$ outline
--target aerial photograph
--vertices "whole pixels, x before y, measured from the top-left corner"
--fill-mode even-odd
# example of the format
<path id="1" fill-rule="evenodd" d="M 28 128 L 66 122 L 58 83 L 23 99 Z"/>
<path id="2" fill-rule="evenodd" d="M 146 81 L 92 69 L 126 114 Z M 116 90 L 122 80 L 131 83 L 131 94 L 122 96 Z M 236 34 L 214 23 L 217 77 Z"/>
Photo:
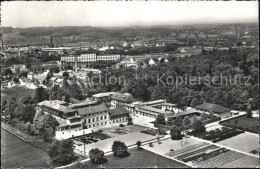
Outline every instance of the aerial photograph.
<path id="1" fill-rule="evenodd" d="M 73 169 L 108 168 L 259 168 L 260 142 L 259 105 L 259 1 L 5 1 L 0 4 L 1 22 L 0 42 L 1 70 L 1 168 L 36 168 Z"/>

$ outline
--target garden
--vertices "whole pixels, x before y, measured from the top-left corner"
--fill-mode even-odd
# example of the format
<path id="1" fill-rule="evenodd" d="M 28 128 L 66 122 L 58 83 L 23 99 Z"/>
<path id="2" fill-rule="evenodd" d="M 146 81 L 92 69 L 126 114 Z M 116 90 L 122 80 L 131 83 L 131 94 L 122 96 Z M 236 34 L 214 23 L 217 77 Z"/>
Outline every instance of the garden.
<path id="1" fill-rule="evenodd" d="M 242 133 L 244 133 L 244 131 L 239 130 L 231 128 L 225 127 L 220 128 L 222 129 L 217 129 L 209 131 L 207 131 L 200 133 L 187 133 L 193 135 L 202 139 L 209 140 L 213 142 L 213 143 L 227 139 Z"/>
<path id="2" fill-rule="evenodd" d="M 259 132 L 259 118 L 251 117 L 247 118 L 245 114 L 244 116 L 242 116 L 230 119 L 220 122 L 220 126 L 221 125 L 229 127 L 235 128 L 246 131 L 258 134 Z"/>

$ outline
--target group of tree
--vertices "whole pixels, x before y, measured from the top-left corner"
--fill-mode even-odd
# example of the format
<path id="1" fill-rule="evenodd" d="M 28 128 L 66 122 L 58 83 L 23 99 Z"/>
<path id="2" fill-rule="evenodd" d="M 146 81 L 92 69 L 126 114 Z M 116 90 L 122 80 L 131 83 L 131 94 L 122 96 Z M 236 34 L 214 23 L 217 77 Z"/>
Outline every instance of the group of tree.
<path id="1" fill-rule="evenodd" d="M 54 117 L 50 114 L 45 114 L 41 111 L 38 111 L 35 115 L 33 121 L 36 129 L 38 133 L 45 142 L 52 142 L 54 137 L 55 137 L 55 131 L 56 131 L 55 127 L 59 126 L 59 124 L 55 117 Z"/>
<path id="2" fill-rule="evenodd" d="M 74 144 L 73 140 L 69 140 L 70 139 L 66 140 L 56 140 L 52 143 L 48 152 L 49 157 L 51 158 L 52 162 L 53 163 L 60 166 L 60 165 L 64 165 L 69 164 L 77 159 L 77 157 L 74 153 Z"/>
<path id="3" fill-rule="evenodd" d="M 114 69 L 110 68 L 102 71 L 101 77 L 107 77 L 107 80 L 114 75 L 118 79 L 123 76 L 125 79 L 123 83 L 118 80 L 116 83 L 112 84 L 107 83 L 105 78 L 101 79 L 101 84 L 90 86 L 90 91 L 96 91 L 92 94 L 103 92 L 116 91 L 127 92 L 133 95 L 134 98 L 145 101 L 160 99 L 166 99 L 167 102 L 174 103 L 182 107 L 187 106 L 194 107 L 205 102 L 214 103 L 233 109 L 247 109 L 239 105 L 247 104 L 247 99 L 253 98 L 252 109 L 256 109 L 259 95 L 258 88 L 258 58 L 253 56 L 257 51 L 246 49 L 242 51 L 238 51 L 235 49 L 230 49 L 228 53 L 226 52 L 215 50 L 210 53 L 205 52 L 197 56 L 194 56 L 181 58 L 169 57 L 169 63 L 162 63 L 144 68 L 138 68 L 136 71 L 130 68 Z M 176 86 L 176 80 L 181 77 L 183 78 L 183 83 Z M 195 78 L 195 84 L 193 83 L 185 82 L 185 79 L 189 79 L 193 77 Z M 250 77 L 249 81 L 246 84 L 246 79 Z M 139 75 L 137 80 L 135 74 Z M 168 78 L 172 76 L 172 80 Z M 241 84 L 239 79 L 241 79 Z"/>

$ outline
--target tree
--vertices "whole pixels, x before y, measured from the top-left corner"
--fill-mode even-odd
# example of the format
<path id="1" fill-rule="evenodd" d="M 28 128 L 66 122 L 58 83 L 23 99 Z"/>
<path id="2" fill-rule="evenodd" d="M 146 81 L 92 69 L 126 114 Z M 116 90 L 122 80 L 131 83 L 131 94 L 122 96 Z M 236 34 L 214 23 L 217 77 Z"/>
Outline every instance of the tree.
<path id="1" fill-rule="evenodd" d="M 69 75 L 69 73 L 67 72 L 63 72 L 62 76 L 64 80 L 65 79 L 68 79 Z"/>
<path id="2" fill-rule="evenodd" d="M 50 147 L 48 154 L 54 164 L 59 165 L 65 165 L 70 163 L 75 160 L 76 160 L 76 157 L 74 153 L 74 144 L 73 140 L 55 140 Z"/>
<path id="3" fill-rule="evenodd" d="M 191 103 L 190 106 L 194 108 L 195 107 L 199 104 L 199 102 L 197 98 L 193 98 Z"/>
<path id="4" fill-rule="evenodd" d="M 115 140 L 112 146 L 112 151 L 115 157 L 127 157 L 125 156 L 129 155 L 127 146 L 126 146 L 124 142 L 116 141 Z"/>
<path id="5" fill-rule="evenodd" d="M 248 106 L 246 113 L 246 117 L 249 118 L 253 117 L 252 116 L 252 111 L 251 106 Z"/>
<path id="6" fill-rule="evenodd" d="M 183 120 L 183 125 L 187 125 L 191 124 L 191 121 L 189 117 L 187 116 L 185 116 Z"/>
<path id="7" fill-rule="evenodd" d="M 28 122 L 33 123 L 34 115 L 35 117 L 35 112 L 36 112 L 33 106 L 31 105 L 25 105 L 25 107 L 24 105 L 22 109 L 21 120 L 25 121 L 23 122 Z"/>
<path id="8" fill-rule="evenodd" d="M 14 77 L 13 79 L 13 83 L 14 81 L 17 85 L 19 83 L 19 79 L 16 77 Z"/>
<path id="9" fill-rule="evenodd" d="M 12 70 L 10 68 L 6 68 L 8 69 L 3 70 L 3 76 L 7 76 L 8 77 L 12 76 Z"/>
<path id="10" fill-rule="evenodd" d="M 43 111 L 37 111 L 34 117 L 33 122 L 33 123 L 37 123 L 42 116 L 46 114 L 43 113 Z"/>
<path id="11" fill-rule="evenodd" d="M 97 164 L 103 164 L 105 160 L 104 152 L 101 150 L 97 148 L 93 149 L 92 148 L 89 152 L 89 157 L 92 163 Z"/>
<path id="12" fill-rule="evenodd" d="M 182 137 L 181 130 L 175 125 L 173 125 L 170 131 L 170 133 L 172 140 L 177 140 L 182 139 Z"/>
<path id="13" fill-rule="evenodd" d="M 132 119 L 133 118 L 129 116 L 127 120 L 128 120 L 127 125 L 132 125 L 133 124 Z"/>
<path id="14" fill-rule="evenodd" d="M 198 120 L 194 122 L 192 126 L 193 127 L 193 131 L 196 133 L 201 133 L 206 131 L 206 129 L 202 121 L 200 120 Z"/>
<path id="15" fill-rule="evenodd" d="M 42 87 L 38 87 L 35 91 L 33 98 L 35 104 L 39 103 L 45 100 L 48 100 L 49 98 L 49 96 L 46 90 Z"/>
<path id="16" fill-rule="evenodd" d="M 141 141 L 137 141 L 136 144 L 139 151 L 141 148 L 141 143 L 142 145 Z"/>
<path id="17" fill-rule="evenodd" d="M 49 129 L 45 130 L 42 136 L 43 141 L 46 142 L 51 143 L 52 142 L 55 135 L 54 131 L 55 132 L 52 128 L 51 128 L 47 128 Z"/>
<path id="18" fill-rule="evenodd" d="M 164 114 L 159 114 L 156 118 L 156 124 L 161 124 L 165 125 L 166 123 Z"/>
<path id="19" fill-rule="evenodd" d="M 55 130 L 55 127 L 59 125 L 58 121 L 50 114 L 45 114 L 47 115 L 44 115 L 39 118 L 38 129 L 39 131 L 43 131 L 44 133 L 46 126 L 47 128 L 50 127 L 54 130 Z"/>

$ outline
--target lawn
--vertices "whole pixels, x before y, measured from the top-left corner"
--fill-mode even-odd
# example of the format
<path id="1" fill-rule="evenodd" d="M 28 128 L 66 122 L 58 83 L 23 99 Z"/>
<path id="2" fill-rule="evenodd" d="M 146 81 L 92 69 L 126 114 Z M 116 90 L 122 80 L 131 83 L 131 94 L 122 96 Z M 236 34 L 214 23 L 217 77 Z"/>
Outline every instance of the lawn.
<path id="1" fill-rule="evenodd" d="M 12 97 L 15 97 L 17 99 L 21 99 L 19 98 L 27 96 L 29 95 L 33 97 L 34 91 L 36 90 L 32 89 L 27 89 L 23 87 L 14 87 L 10 88 L 6 88 L 1 90 L 1 95 L 2 95 L 1 99 L 8 99 Z"/>
<path id="2" fill-rule="evenodd" d="M 260 155 L 256 152 L 259 152 L 259 136 L 255 134 L 249 133 L 243 133 L 238 135 L 222 141 L 218 142 L 218 144 L 228 147 L 238 150 L 242 151 L 243 152 L 249 153 L 254 150 L 256 151 L 255 155 Z"/>
<path id="3" fill-rule="evenodd" d="M 91 136 L 95 138 L 97 138 L 103 140 L 110 138 L 110 137 L 105 134 L 101 132 L 97 132 L 93 133 L 87 134 L 87 136 Z"/>
<path id="4" fill-rule="evenodd" d="M 245 116 L 241 116 L 236 118 L 235 118 L 222 122 L 220 122 L 220 125 L 231 127 L 237 128 L 243 130 L 250 132 L 257 133 L 258 135 L 259 131 L 259 118 L 248 118 Z"/>
<path id="5" fill-rule="evenodd" d="M 53 166 L 49 163 L 50 160 L 46 152 L 40 149 L 36 148 L 14 136 L 6 131 L 2 129 L 1 130 L 1 161 L 2 165 L 0 165 L 4 168 L 22 168 L 20 167 L 29 168 L 41 168 L 39 167 L 49 168 Z"/>
<path id="6" fill-rule="evenodd" d="M 144 150 L 138 150 L 135 148 L 129 150 L 130 154 L 130 156 L 123 158 L 117 158 L 112 155 L 108 155 L 107 157 L 107 161 L 104 165 L 103 163 L 102 167 L 107 168 L 154 168 L 158 166 L 158 162 L 160 168 L 189 168 L 189 166 L 187 166 L 174 160 L 172 160 L 148 151 L 143 149 Z M 84 164 L 89 168 L 94 168 L 101 167 L 101 166 L 93 165 L 89 161 Z"/>

